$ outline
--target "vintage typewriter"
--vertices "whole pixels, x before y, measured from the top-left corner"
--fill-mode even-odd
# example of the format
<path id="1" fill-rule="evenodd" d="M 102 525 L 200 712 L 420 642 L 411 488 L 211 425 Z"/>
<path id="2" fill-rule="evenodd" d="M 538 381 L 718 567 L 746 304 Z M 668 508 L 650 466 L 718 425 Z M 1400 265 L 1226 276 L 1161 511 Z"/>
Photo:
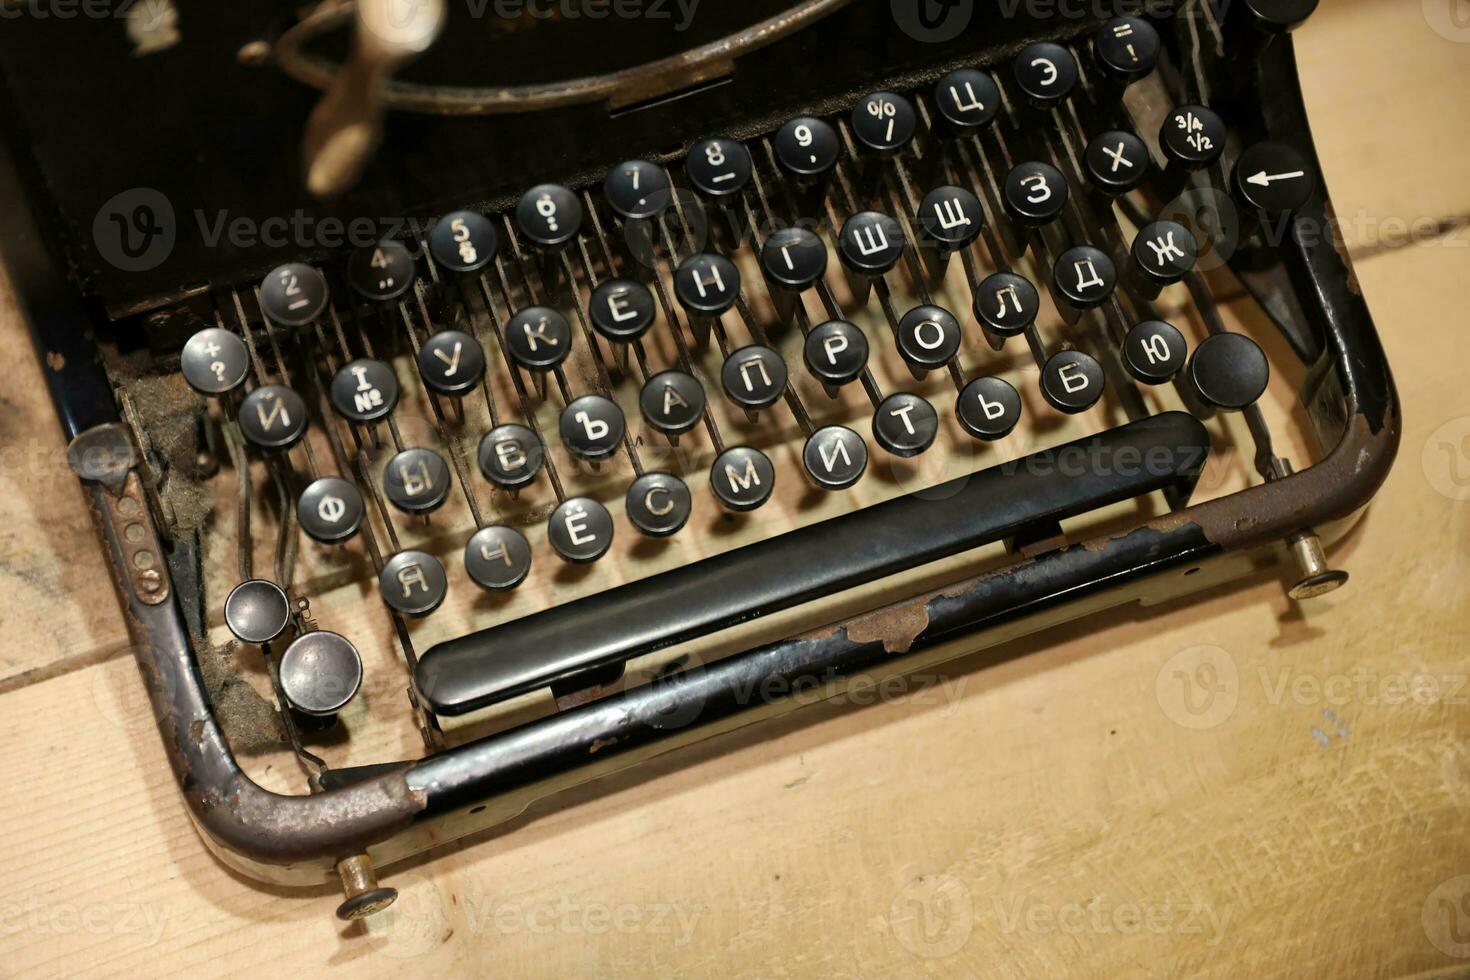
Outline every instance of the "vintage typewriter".
<path id="1" fill-rule="evenodd" d="M 228 865 L 274 883 L 316 884 L 340 875 L 350 918 L 392 902 L 375 870 L 510 818 L 541 797 L 796 707 L 1124 603 L 1154 604 L 1282 564 L 1293 597 L 1312 597 L 1347 580 L 1324 556 L 1384 480 L 1401 430 L 1392 379 L 1332 217 L 1297 83 L 1291 36 L 1316 0 L 1055 4 L 918 0 L 752 0 L 739 4 L 375 0 L 201 5 L 139 0 L 100 18 L 9 18 L 0 34 L 5 110 L 2 244 L 107 554 L 180 789 L 205 838 Z"/>

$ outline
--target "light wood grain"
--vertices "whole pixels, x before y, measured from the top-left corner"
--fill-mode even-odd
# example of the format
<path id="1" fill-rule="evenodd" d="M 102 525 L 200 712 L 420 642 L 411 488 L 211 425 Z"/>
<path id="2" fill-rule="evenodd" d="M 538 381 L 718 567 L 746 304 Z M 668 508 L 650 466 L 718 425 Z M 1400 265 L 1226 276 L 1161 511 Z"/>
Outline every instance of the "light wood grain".
<path id="1" fill-rule="evenodd" d="M 242 971 L 400 975 L 409 969 L 488 976 L 1251 976 L 1470 975 L 1470 960 L 1448 955 L 1444 898 L 1465 898 L 1455 879 L 1470 872 L 1470 688 L 1463 638 L 1470 607 L 1470 389 L 1464 385 L 1462 290 L 1470 249 L 1446 238 L 1370 256 L 1357 268 L 1406 401 L 1401 460 L 1369 514 L 1333 557 L 1355 576 L 1348 590 L 1297 608 L 1273 579 L 1151 614 L 1115 613 L 974 659 L 936 685 L 872 707 L 822 707 L 768 741 L 724 740 L 668 766 L 571 796 L 564 806 L 392 873 L 401 904 L 366 930 L 331 918 L 337 895 L 267 890 L 230 874 L 209 856 L 186 818 L 129 658 L 47 667 L 66 655 L 96 658 L 127 643 L 69 473 L 5 469 L 0 564 L 5 622 L 12 689 L 0 695 L 0 861 L 8 874 L 0 908 L 0 975 L 222 975 Z M 1340 209 L 1448 216 L 1470 210 L 1462 180 L 1467 127 L 1394 162 L 1353 156 L 1369 126 L 1414 140 L 1431 115 L 1392 96 L 1405 65 L 1421 72 L 1420 102 L 1462 114 L 1470 57 L 1426 30 L 1415 3 L 1359 0 L 1326 5 L 1300 37 L 1316 135 Z M 53 438 L 37 377 L 16 369 L 5 392 L 16 425 L 4 441 Z M 1382 178 L 1397 164 L 1423 163 L 1424 182 L 1409 189 Z M 0 307 L 0 331 L 14 338 L 15 320 Z"/>

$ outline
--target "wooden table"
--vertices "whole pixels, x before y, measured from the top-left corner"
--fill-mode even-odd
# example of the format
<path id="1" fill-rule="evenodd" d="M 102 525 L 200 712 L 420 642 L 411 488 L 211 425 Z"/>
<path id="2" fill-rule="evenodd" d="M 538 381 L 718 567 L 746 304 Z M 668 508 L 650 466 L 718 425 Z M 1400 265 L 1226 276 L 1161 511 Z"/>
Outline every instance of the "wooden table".
<path id="1" fill-rule="evenodd" d="M 1118 612 L 1013 647 L 1002 664 L 950 675 L 943 685 L 859 710 L 818 708 L 815 722 L 764 742 L 723 743 L 608 794 L 575 794 L 564 807 L 466 848 L 452 848 L 390 874 L 404 897 L 374 926 L 344 925 L 331 917 L 337 894 L 265 889 L 228 872 L 207 853 L 188 820 L 150 720 L 95 539 L 8 293 L 0 294 L 0 329 L 13 353 L 0 415 L 0 605 L 8 637 L 0 654 L 0 863 L 7 871 L 0 903 L 0 975 L 351 970 L 388 977 L 415 968 L 492 975 L 881 976 L 906 975 L 1470 975 L 1470 661 L 1465 650 L 1470 574 L 1470 412 L 1463 295 L 1469 270 L 1470 38 L 1437 13 L 1453 0 L 1331 0 L 1298 36 L 1303 77 L 1329 182 L 1404 398 L 1406 423 L 1399 464 L 1365 520 L 1333 557 L 1354 574 L 1348 590 L 1297 607 L 1271 579 L 1147 616 Z"/>

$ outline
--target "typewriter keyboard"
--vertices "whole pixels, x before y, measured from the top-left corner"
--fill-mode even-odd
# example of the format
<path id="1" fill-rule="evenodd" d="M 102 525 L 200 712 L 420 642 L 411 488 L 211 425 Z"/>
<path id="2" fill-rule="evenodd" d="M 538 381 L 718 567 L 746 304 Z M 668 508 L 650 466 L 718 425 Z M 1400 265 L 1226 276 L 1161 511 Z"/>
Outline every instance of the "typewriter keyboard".
<path id="1" fill-rule="evenodd" d="M 638 658 L 677 648 L 683 662 L 741 648 L 740 624 L 769 639 L 829 622 L 857 589 L 891 601 L 949 564 L 997 565 L 1081 527 L 1120 525 L 1257 482 L 1313 454 L 1293 407 L 1301 361 L 1222 269 L 1223 251 L 1197 204 L 1228 202 L 1246 234 L 1289 216 L 1311 191 L 1314 175 L 1289 145 L 1234 146 L 1232 170 L 1222 156 L 1236 138 L 1189 67 L 1171 64 L 1153 25 L 1125 16 L 1068 43 L 1034 43 L 1008 63 L 960 68 L 920 91 L 876 91 L 835 113 L 796 117 L 768 133 L 703 138 L 674 159 L 619 162 L 594 186 L 533 185 L 502 215 L 465 210 L 319 266 L 288 262 L 253 288 L 219 288 L 182 349 L 179 373 L 204 407 L 194 477 L 208 493 L 203 515 L 170 525 L 201 539 L 205 628 L 219 641 L 233 632 L 245 681 L 284 703 L 291 744 L 324 769 L 405 758 L 481 732 L 484 725 L 550 712 L 634 681 Z M 1028 454 L 1100 432 L 1135 453 L 1199 451 L 1178 470 L 1092 487 L 1090 472 L 1037 472 Z M 123 387 L 131 418 L 162 482 L 189 475 L 161 460 L 164 423 L 138 391 Z M 907 507 L 912 498 L 953 500 L 940 522 Z M 321 734 L 332 717 L 344 720 L 351 738 Z M 829 614 L 796 608 L 828 596 Z"/>

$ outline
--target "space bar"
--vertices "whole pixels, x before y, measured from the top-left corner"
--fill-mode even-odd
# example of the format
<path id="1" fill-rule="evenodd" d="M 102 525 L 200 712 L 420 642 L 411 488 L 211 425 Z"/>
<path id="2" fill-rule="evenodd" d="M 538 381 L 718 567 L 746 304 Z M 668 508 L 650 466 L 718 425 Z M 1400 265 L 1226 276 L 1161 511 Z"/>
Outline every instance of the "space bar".
<path id="1" fill-rule="evenodd" d="M 924 491 L 896 498 L 438 644 L 422 655 L 414 674 L 418 690 L 437 714 L 459 715 L 541 688 L 583 671 L 619 662 L 1006 538 L 1028 525 L 1063 519 L 1159 489 L 1174 488 L 1183 501 L 1193 487 L 1209 450 L 1208 434 L 1196 418 L 1181 412 L 1166 412 L 985 469 Z"/>

